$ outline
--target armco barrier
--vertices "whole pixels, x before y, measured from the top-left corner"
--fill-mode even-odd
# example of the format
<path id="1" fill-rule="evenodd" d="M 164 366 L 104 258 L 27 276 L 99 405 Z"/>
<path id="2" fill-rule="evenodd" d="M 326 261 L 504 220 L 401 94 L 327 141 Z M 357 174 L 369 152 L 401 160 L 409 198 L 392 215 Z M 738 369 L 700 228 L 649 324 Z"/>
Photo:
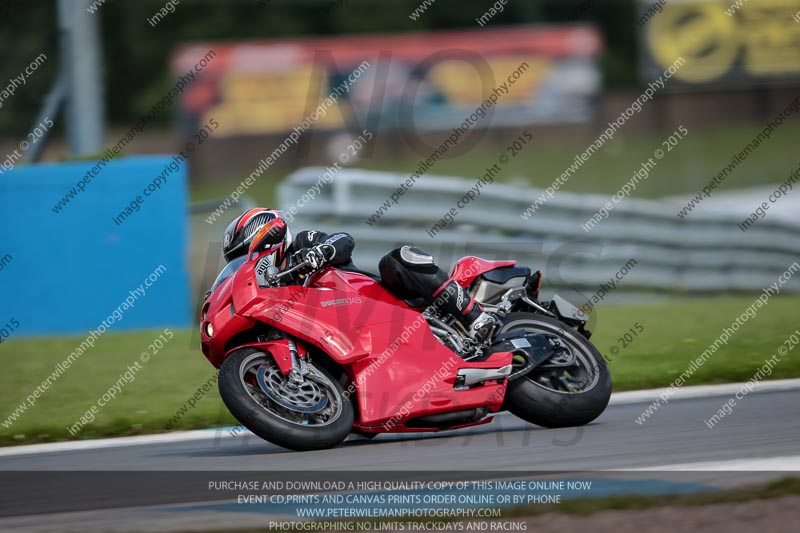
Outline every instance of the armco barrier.
<path id="1" fill-rule="evenodd" d="M 616 205 L 610 216 L 587 233 L 581 227 L 611 196 L 559 193 L 525 221 L 520 216 L 543 191 L 495 183 L 483 187 L 480 198 L 460 211 L 455 223 L 431 238 L 426 232 L 476 181 L 431 175 L 419 180 L 372 226 L 366 222 L 408 176 L 393 173 L 346 169 L 337 174 L 330 185 L 319 179 L 326 170 L 311 167 L 292 174 L 278 190 L 282 209 L 293 207 L 314 184 L 323 183 L 320 192 L 298 209 L 293 225 L 296 230 L 307 228 L 348 231 L 356 238 L 355 258 L 359 267 L 375 271 L 379 257 L 390 248 L 411 242 L 435 255 L 444 267 L 462 255 L 476 255 L 492 259 L 513 259 L 543 270 L 550 288 L 572 288 L 591 294 L 600 284 L 608 281 L 632 257 L 638 262 L 625 276 L 615 291 L 686 291 L 708 293 L 758 291 L 773 283 L 787 268 L 800 258 L 800 226 L 763 220 L 743 234 L 737 227 L 738 216 L 693 214 L 691 220 L 677 219 L 674 206 L 657 201 L 628 198 Z M 783 291 L 800 292 L 800 271 L 784 286 Z"/>
<path id="2" fill-rule="evenodd" d="M 56 214 L 51 208 L 97 163 L 93 161 L 24 166 L 0 175 L 0 257 L 10 253 L 14 259 L 0 273 L 0 324 L 13 317 L 20 325 L 13 334 L 52 334 L 81 333 L 93 330 L 162 264 L 166 269 L 113 327 L 113 331 L 170 326 L 187 326 L 190 320 L 187 265 L 188 232 L 186 167 L 182 161 L 166 156 L 122 158 L 111 162 Z M 142 191 L 175 160 L 180 165 L 169 173 L 161 187 L 145 196 Z M 138 195 L 143 198 L 139 211 L 135 211 L 118 225 L 113 221 Z"/>

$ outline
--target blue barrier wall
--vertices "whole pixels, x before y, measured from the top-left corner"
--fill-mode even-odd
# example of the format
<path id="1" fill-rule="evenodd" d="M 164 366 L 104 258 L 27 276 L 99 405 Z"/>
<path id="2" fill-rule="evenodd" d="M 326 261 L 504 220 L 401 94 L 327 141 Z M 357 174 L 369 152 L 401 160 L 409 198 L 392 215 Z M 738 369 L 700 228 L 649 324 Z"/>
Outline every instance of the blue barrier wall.
<path id="1" fill-rule="evenodd" d="M 97 165 L 97 161 L 23 166 L 0 174 L 0 329 L 15 319 L 12 336 L 80 333 L 95 330 L 105 320 L 112 331 L 172 326 L 183 327 L 190 323 L 189 277 L 186 264 L 188 252 L 187 183 L 185 162 L 179 157 L 153 156 L 125 158 L 109 162 L 85 183 L 83 192 L 75 185 Z"/>

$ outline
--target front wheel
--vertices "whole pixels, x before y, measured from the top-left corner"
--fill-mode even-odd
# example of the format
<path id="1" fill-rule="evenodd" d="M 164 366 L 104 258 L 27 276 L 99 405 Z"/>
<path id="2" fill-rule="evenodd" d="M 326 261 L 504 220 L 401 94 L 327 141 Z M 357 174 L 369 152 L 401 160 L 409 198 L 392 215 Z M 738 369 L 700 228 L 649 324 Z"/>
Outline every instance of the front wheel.
<path id="1" fill-rule="evenodd" d="M 587 424 L 601 415 L 609 403 L 612 387 L 611 376 L 605 361 L 597 349 L 579 332 L 555 319 L 533 313 L 515 312 L 505 317 L 500 332 L 519 330 L 547 335 L 557 339 L 563 348 L 560 354 L 547 360 L 535 368 L 527 375 L 509 383 L 504 406 L 513 414 L 529 422 L 543 427 L 554 428 L 577 426 Z"/>
<path id="2" fill-rule="evenodd" d="M 288 449 L 304 451 L 331 448 L 341 443 L 350 433 L 354 420 L 353 404 L 345 396 L 341 384 L 325 369 L 311 362 L 307 365 L 309 371 L 302 383 L 294 383 L 281 373 L 271 355 L 254 348 L 243 348 L 230 354 L 221 367 L 219 377 L 219 392 L 226 406 L 239 422 L 259 437 Z"/>

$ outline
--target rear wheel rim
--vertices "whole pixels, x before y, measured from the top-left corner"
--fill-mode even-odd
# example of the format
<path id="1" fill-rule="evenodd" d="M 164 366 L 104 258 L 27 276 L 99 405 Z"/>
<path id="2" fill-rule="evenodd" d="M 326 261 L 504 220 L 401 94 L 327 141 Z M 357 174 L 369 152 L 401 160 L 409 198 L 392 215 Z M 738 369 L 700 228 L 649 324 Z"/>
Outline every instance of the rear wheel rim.
<path id="1" fill-rule="evenodd" d="M 257 352 L 247 356 L 241 364 L 239 370 L 240 382 L 246 395 L 252 398 L 263 410 L 287 423 L 303 427 L 324 427 L 332 424 L 341 417 L 343 410 L 343 399 L 333 381 L 320 371 L 311 362 L 307 363 L 308 373 L 301 384 L 292 384 L 288 376 L 283 375 L 272 357 L 264 352 Z"/>
<path id="2" fill-rule="evenodd" d="M 594 388 L 600 380 L 600 368 L 594 361 L 594 356 L 588 347 L 570 332 L 557 326 L 529 319 L 517 319 L 506 324 L 501 328 L 500 333 L 515 330 L 523 330 L 527 333 L 541 333 L 558 340 L 575 358 L 575 364 L 569 367 L 547 368 L 549 359 L 532 370 L 523 378 L 537 386 L 556 393 L 570 395 L 586 393 Z"/>

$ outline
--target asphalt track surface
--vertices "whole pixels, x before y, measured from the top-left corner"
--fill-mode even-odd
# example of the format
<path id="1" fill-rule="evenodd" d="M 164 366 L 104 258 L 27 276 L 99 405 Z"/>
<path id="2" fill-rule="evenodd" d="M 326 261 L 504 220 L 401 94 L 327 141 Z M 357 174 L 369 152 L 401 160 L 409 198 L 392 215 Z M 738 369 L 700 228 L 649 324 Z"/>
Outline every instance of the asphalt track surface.
<path id="1" fill-rule="evenodd" d="M 84 493 L 70 485 L 69 494 L 59 491 L 59 481 L 75 475 L 64 471 L 103 471 L 126 484 L 125 475 L 144 475 L 146 471 L 194 472 L 201 477 L 215 470 L 218 474 L 238 472 L 398 472 L 402 475 L 444 472 L 467 476 L 481 472 L 536 473 L 649 470 L 648 477 L 664 477 L 666 469 L 703 470 L 691 479 L 718 487 L 777 477 L 763 472 L 722 476 L 709 474 L 708 470 L 795 470 L 800 450 L 800 388 L 788 390 L 755 391 L 738 401 L 732 413 L 711 430 L 704 423 L 731 397 L 730 393 L 670 400 L 641 425 L 635 421 L 651 401 L 614 402 L 597 421 L 583 428 L 548 430 L 532 426 L 510 415 L 497 416 L 491 424 L 450 433 L 415 435 L 383 435 L 372 441 L 348 441 L 336 449 L 301 453 L 287 451 L 248 434 L 233 437 L 225 430 L 209 430 L 202 439 L 74 450 L 24 452 L 0 456 L 0 474 L 4 479 L 0 503 L 0 530 L 51 531 L 68 529 L 47 529 L 56 517 L 62 526 L 74 518 L 77 530 L 113 530 L 102 526 L 106 510 L 146 506 L 173 506 L 221 499 L 201 483 L 190 483 L 179 491 L 165 486 L 164 490 L 116 491 L 113 498 L 100 498 L 88 488 Z M 200 508 L 207 516 L 202 523 L 209 527 L 216 522 L 211 517 L 248 523 L 244 514 L 206 506 Z M 158 525 L 161 530 L 179 530 L 178 523 L 190 526 L 189 521 Z M 764 468 L 742 466 L 749 462 Z M 119 510 L 113 512 L 119 526 Z M 54 515 L 40 515 L 44 509 Z"/>

